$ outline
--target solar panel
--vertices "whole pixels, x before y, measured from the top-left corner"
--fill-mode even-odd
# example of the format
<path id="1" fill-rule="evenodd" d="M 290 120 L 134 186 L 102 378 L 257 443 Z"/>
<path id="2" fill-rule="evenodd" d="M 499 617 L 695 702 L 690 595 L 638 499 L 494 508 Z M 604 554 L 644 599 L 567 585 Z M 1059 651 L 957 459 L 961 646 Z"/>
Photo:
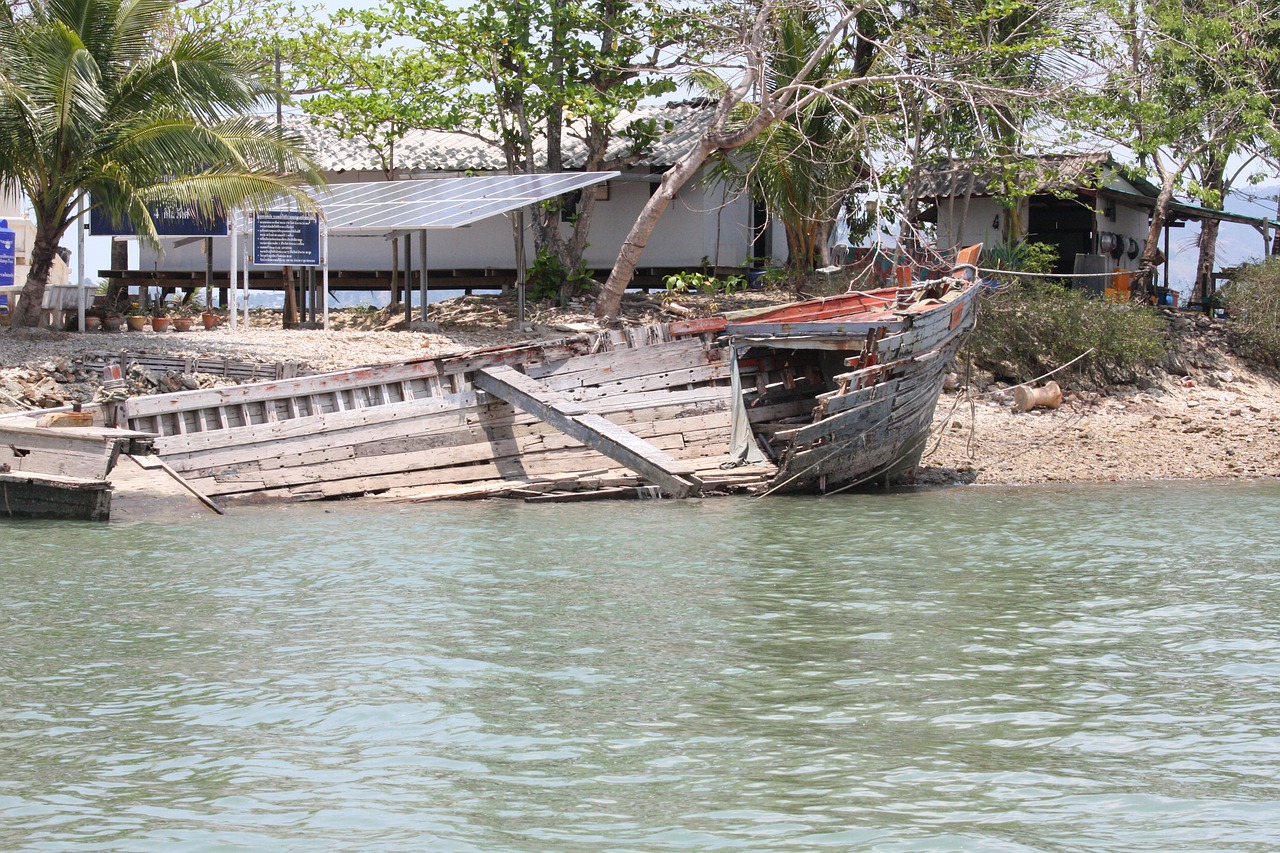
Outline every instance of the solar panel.
<path id="1" fill-rule="evenodd" d="M 391 230 L 452 229 L 604 182 L 621 174 L 613 171 L 390 181 L 332 185 L 316 193 L 316 200 L 324 214 L 330 233 L 385 232 Z"/>

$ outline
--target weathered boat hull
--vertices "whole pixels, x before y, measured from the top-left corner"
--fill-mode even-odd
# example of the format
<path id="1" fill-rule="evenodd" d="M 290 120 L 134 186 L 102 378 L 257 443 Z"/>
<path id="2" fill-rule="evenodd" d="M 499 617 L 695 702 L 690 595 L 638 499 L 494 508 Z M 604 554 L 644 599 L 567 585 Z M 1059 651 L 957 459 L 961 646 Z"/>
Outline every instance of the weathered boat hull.
<path id="1" fill-rule="evenodd" d="M 852 293 L 732 318 L 721 317 L 580 335 L 556 342 L 494 348 L 451 358 L 425 359 L 249 385 L 136 398 L 121 403 L 116 414 L 122 426 L 155 434 L 155 451 L 196 490 L 222 499 L 318 499 L 378 493 L 467 496 L 560 482 L 588 488 L 650 481 L 668 495 L 682 496 L 713 488 L 815 493 L 902 480 L 918 463 L 948 363 L 972 322 L 974 287 L 958 282 L 934 286 L 941 298 L 920 300 L 919 289 Z"/>
<path id="2" fill-rule="evenodd" d="M 106 521 L 110 518 L 112 490 L 111 484 L 105 480 L 95 480 L 30 473 L 0 473 L 0 516 L 18 518 L 99 521 Z"/>

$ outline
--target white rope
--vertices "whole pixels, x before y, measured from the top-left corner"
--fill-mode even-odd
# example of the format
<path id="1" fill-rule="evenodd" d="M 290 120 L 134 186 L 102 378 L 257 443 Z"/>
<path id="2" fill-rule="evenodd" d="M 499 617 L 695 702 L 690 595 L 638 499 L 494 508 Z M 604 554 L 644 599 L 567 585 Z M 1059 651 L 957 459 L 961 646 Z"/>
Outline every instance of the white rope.
<path id="1" fill-rule="evenodd" d="M 988 274 L 1035 278 L 1052 278 L 1081 279 L 1105 277 L 1113 276 L 1113 272 L 1081 273 L 1062 274 L 1050 273 L 1037 273 L 1021 271 L 981 268 L 975 268 L 981 273 Z M 1127 271 L 1136 277 L 1140 275 L 1140 271 Z"/>

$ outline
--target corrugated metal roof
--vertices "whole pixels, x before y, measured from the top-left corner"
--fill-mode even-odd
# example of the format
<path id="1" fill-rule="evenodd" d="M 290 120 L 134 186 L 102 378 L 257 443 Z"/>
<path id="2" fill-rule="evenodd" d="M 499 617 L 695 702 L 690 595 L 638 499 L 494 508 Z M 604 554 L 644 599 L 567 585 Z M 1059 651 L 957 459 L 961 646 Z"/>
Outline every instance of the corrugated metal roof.
<path id="1" fill-rule="evenodd" d="M 1033 192 L 1046 193 L 1099 184 L 1104 171 L 1109 167 L 1114 169 L 1116 165 L 1107 151 L 1046 155 L 1019 163 L 1019 167 L 1035 188 Z M 936 166 L 922 167 L 917 173 L 917 198 L 936 198 L 967 195 L 980 196 L 991 195 L 996 181 L 995 173 L 987 164 L 970 161 L 950 161 Z M 1140 190 L 1146 190 L 1145 181 L 1129 179 Z"/>
<path id="2" fill-rule="evenodd" d="M 683 102 L 659 106 L 646 106 L 621 114 L 614 122 L 615 135 L 608 150 L 606 167 L 625 161 L 634 166 L 668 167 L 690 149 L 711 121 L 713 110 L 703 102 Z M 414 129 L 396 145 L 394 163 L 395 172 L 414 171 L 463 172 L 468 171 L 504 171 L 506 164 L 499 148 L 471 134 Z M 332 172 L 359 171 L 382 171 L 383 165 L 373 150 L 360 141 L 345 138 L 336 130 L 322 126 L 306 115 L 285 116 L 286 125 L 300 134 L 312 149 L 321 170 Z M 630 157 L 631 140 L 618 135 L 635 121 L 655 121 L 659 132 L 656 143 L 637 157 Z M 567 133 L 563 146 L 564 168 L 582 169 L 586 156 L 585 144 Z"/>
<path id="3" fill-rule="evenodd" d="M 618 172 L 571 172 L 554 174 L 477 176 L 446 179 L 409 180 L 332 184 L 316 196 L 332 232 L 383 232 L 397 229 L 456 228 L 554 197 L 603 182 L 617 176 Z"/>

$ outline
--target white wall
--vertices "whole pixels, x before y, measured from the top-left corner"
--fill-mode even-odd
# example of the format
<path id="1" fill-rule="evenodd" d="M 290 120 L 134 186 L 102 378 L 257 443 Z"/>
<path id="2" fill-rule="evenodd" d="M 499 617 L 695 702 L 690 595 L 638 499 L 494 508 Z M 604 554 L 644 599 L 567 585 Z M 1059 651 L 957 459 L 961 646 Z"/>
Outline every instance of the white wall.
<path id="1" fill-rule="evenodd" d="M 938 215 L 938 242 L 940 250 L 982 243 L 988 246 L 998 245 L 1002 239 L 1000 231 L 994 227 L 996 218 L 1004 218 L 997 202 L 992 197 L 971 198 L 966 210 L 963 199 L 955 199 L 954 208 L 946 198 L 940 201 Z M 1126 253 L 1115 265 L 1132 271 L 1137 269 L 1145 239 L 1149 214 L 1145 209 L 1117 202 L 1115 206 L 1115 220 L 1105 217 L 1106 201 L 1098 198 L 1096 209 L 1097 230 L 1116 233 L 1135 240 L 1138 246 L 1138 258 L 1130 259 Z"/>
<path id="2" fill-rule="evenodd" d="M 715 265 L 740 266 L 750 250 L 752 205 L 746 197 L 726 199 L 720 188 L 692 181 L 683 188 L 661 218 L 638 264 L 642 267 L 697 267 L 706 259 Z M 428 264 L 435 269 L 513 268 L 515 264 L 510 213 L 459 229 L 437 229 L 428 231 Z M 585 258 L 589 267 L 611 268 L 626 235 L 650 194 L 650 182 L 616 180 L 609 182 L 609 199 L 597 201 Z M 391 243 L 382 235 L 356 237 L 338 236 L 330 237 L 330 269 L 391 269 Z M 203 240 L 177 248 L 175 240 L 165 240 L 163 255 L 144 246 L 140 250 L 140 268 L 146 270 L 204 270 Z M 214 238 L 214 268 L 225 271 L 228 261 L 228 238 Z M 526 261 L 534 259 L 532 235 L 526 235 Z M 777 231 L 774 246 L 785 256 L 785 241 Z M 419 265 L 417 236 L 413 238 L 414 268 Z M 339 177 L 346 183 L 361 176 L 347 174 Z"/>
<path id="3" fill-rule="evenodd" d="M 995 200 L 988 197 L 976 197 L 966 201 L 962 198 L 939 200 L 938 207 L 937 239 L 939 251 L 974 245 L 980 243 L 987 247 L 999 245 L 1002 240 L 1002 232 L 994 224 L 998 217 L 1003 225 L 1003 212 Z"/>
<path id="4" fill-rule="evenodd" d="M 1099 232 L 1109 232 L 1117 234 L 1124 238 L 1127 250 L 1129 239 L 1135 240 L 1137 248 L 1137 256 L 1129 259 L 1127 251 L 1120 259 L 1115 261 L 1117 267 L 1132 270 L 1139 269 L 1141 256 L 1146 240 L 1150 216 L 1147 210 L 1119 202 L 1115 203 L 1115 219 L 1109 219 L 1104 215 L 1109 203 L 1104 199 L 1099 199 L 1097 206 L 1097 226 Z"/>

